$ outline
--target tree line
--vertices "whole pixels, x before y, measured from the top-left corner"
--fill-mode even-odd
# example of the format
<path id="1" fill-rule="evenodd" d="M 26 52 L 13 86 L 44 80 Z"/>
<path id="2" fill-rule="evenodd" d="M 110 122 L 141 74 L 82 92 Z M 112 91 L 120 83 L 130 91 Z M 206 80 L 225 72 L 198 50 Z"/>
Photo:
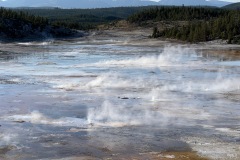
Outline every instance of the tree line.
<path id="1" fill-rule="evenodd" d="M 5 19 L 19 20 L 23 22 L 27 22 L 33 24 L 34 27 L 45 26 L 49 24 L 49 22 L 47 18 L 42 18 L 44 17 L 30 15 L 27 13 L 20 11 L 22 12 L 17 12 L 10 9 L 6 9 L 2 7 L 0 9 L 0 26 L 3 27 L 4 27 L 5 22 L 4 24 L 3 21 Z"/>
<path id="2" fill-rule="evenodd" d="M 219 39 L 226 40 L 230 44 L 234 43 L 235 44 L 240 44 L 240 13 L 235 11 L 234 12 L 230 12 L 228 15 L 222 16 L 216 19 L 208 21 L 203 21 L 189 22 L 189 24 L 185 26 L 180 26 L 182 27 L 174 26 L 176 27 L 166 29 L 160 32 L 157 28 L 154 29 L 152 37 L 156 38 L 158 37 L 162 37 L 178 39 L 183 41 L 194 42 L 202 42 L 214 40 Z"/>
<path id="3" fill-rule="evenodd" d="M 219 39 L 227 40 L 228 43 L 240 43 L 240 11 L 235 10 L 229 10 L 216 8 L 196 7 L 186 7 L 182 6 L 182 7 L 159 7 L 148 9 L 142 12 L 140 12 L 129 17 L 128 20 L 133 23 L 137 23 L 140 24 L 150 20 L 155 21 L 185 21 L 185 25 L 179 25 L 177 23 L 171 27 L 161 28 L 154 27 L 152 35 L 153 38 L 163 37 L 168 38 L 178 39 L 183 41 L 194 42 L 192 43 L 209 41 Z"/>
<path id="4" fill-rule="evenodd" d="M 65 26 L 66 27 L 79 30 L 84 30 L 95 29 L 98 25 L 120 20 L 125 19 L 131 15 L 138 12 L 151 7 L 118 7 L 114 8 L 108 8 L 86 9 L 72 9 L 50 8 L 24 8 L 16 9 L 16 11 L 23 12 L 27 13 L 32 15 L 39 16 L 49 19 L 50 22 L 55 25 Z"/>
<path id="5" fill-rule="evenodd" d="M 172 21 L 184 21 L 203 20 L 208 20 L 221 16 L 225 15 L 230 11 L 217 8 L 205 7 L 186 7 L 184 6 L 180 7 L 166 6 L 162 6 L 164 7 L 160 7 L 150 8 L 132 15 L 128 17 L 128 21 L 134 23 L 140 23 L 148 20 L 161 21 L 167 21 L 165 20 Z"/>
<path id="6" fill-rule="evenodd" d="M 63 26 L 53 25 L 55 24 L 50 23 L 48 19 L 43 17 L 31 15 L 25 12 L 21 11 L 17 12 L 13 10 L 4 8 L 0 8 L 0 40 L 4 41 L 7 40 L 14 40 L 18 39 L 21 40 L 29 38 L 35 38 L 33 39 L 39 38 L 39 39 L 43 38 L 52 37 L 60 37 L 73 36 L 77 34 L 77 32 Z"/>

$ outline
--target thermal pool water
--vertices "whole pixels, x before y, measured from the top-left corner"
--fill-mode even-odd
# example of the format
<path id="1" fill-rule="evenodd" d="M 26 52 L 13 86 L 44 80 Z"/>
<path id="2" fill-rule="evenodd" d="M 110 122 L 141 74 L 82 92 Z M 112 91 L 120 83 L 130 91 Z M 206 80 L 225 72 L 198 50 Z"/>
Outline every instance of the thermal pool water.
<path id="1" fill-rule="evenodd" d="M 0 159 L 6 160 L 57 159 L 70 159 L 74 157 L 78 159 L 118 159 L 122 156 L 140 155 L 141 158 L 146 153 L 156 153 L 161 158 L 161 152 L 195 152 L 199 155 L 211 159 L 240 159 L 240 59 L 221 54 L 210 54 L 206 48 L 198 48 L 169 44 L 159 46 L 139 45 L 132 45 L 122 40 L 90 40 L 77 39 L 70 41 L 53 41 L 41 43 L 23 43 L 1 44 L 2 48 L 14 48 L 7 51 L 0 50 Z M 169 159 L 176 159 L 172 154 L 163 157 Z"/>

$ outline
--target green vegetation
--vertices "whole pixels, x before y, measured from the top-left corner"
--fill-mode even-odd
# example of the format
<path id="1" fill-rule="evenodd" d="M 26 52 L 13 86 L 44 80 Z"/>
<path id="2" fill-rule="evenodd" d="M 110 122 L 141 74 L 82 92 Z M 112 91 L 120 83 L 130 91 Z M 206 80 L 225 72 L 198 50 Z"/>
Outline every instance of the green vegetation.
<path id="1" fill-rule="evenodd" d="M 225 9 L 239 10 L 240 10 L 240 3 L 235 3 L 222 7 Z"/>
<path id="2" fill-rule="evenodd" d="M 230 43 L 236 43 L 240 44 L 240 11 L 233 11 L 215 8 L 188 7 L 163 7 L 145 10 L 145 11 L 135 14 L 129 17 L 128 20 L 133 23 L 143 24 L 147 21 L 155 21 L 153 22 L 161 21 L 165 21 L 165 23 L 170 22 L 168 21 L 175 22 L 184 21 L 181 26 L 179 23 L 175 23 L 174 25 L 159 29 L 156 25 L 153 30 L 152 37 L 155 38 L 161 37 L 177 39 L 184 41 L 192 42 L 196 43 L 197 42 L 201 42 L 219 39 L 227 40 L 229 44 Z"/>
<path id="3" fill-rule="evenodd" d="M 0 27 L 1 35 L 10 38 L 21 38 L 25 36 L 25 32 L 30 29 L 29 27 L 31 27 L 31 29 L 32 30 L 39 28 L 41 30 L 47 26 L 48 24 L 48 20 L 44 18 L 35 16 L 31 16 L 22 12 L 20 12 L 18 13 L 8 9 L 1 8 L 0 11 Z"/>
<path id="4" fill-rule="evenodd" d="M 169 29 L 165 29 L 164 31 L 156 33 L 155 37 L 163 37 L 179 39 L 184 41 L 193 42 L 201 42 L 214 40 L 219 39 L 228 40 L 228 43 L 235 43 L 240 44 L 240 14 L 236 12 L 232 12 L 234 13 L 229 13 L 228 15 L 222 16 L 214 20 L 208 21 L 202 21 L 190 22 L 190 24 L 185 26 L 179 27 L 174 27 Z"/>
<path id="5" fill-rule="evenodd" d="M 71 9 L 49 8 L 29 8 L 17 9 L 17 11 L 22 12 L 24 12 L 32 15 L 39 16 L 49 19 L 50 22 L 56 25 L 63 26 L 74 29 L 83 30 L 87 30 L 96 28 L 98 25 L 111 22 L 116 21 L 123 19 L 125 19 L 129 16 L 137 12 L 138 12 L 151 7 L 118 7 L 116 8 L 109 8 L 87 9 Z"/>
<path id="6" fill-rule="evenodd" d="M 1 40 L 12 39 L 17 39 L 21 40 L 29 38 L 35 38 L 33 39 L 39 38 L 39 39 L 51 37 L 73 36 L 73 35 L 77 34 L 77 32 L 64 27 L 60 26 L 53 25 L 49 23 L 48 19 L 38 16 L 29 15 L 29 14 L 22 12 L 17 12 L 9 9 L 1 8 L 0 9 L 0 36 Z"/>
<path id="7" fill-rule="evenodd" d="M 23 38 L 31 36 L 39 37 L 50 36 L 55 37 L 68 36 L 73 35 L 77 32 L 70 29 L 84 30 L 95 29 L 98 25 L 120 20 L 122 19 L 126 19 L 130 22 L 143 26 L 147 24 L 154 26 L 152 37 L 156 38 L 160 37 L 177 39 L 190 42 L 201 42 L 219 39 L 227 40 L 230 43 L 236 43 L 240 44 L 240 11 L 206 7 L 157 7 L 152 6 L 150 7 L 124 7 L 112 8 L 90 9 L 70 9 L 48 8 L 29 8 L 15 9 L 15 11 L 2 8 L 0 10 L 0 36 L 10 38 Z"/>
<path id="8" fill-rule="evenodd" d="M 43 27 L 49 24 L 47 19 L 42 17 L 37 16 L 29 15 L 23 12 L 20 12 L 18 13 L 12 10 L 3 8 L 0 8 L 0 24 L 1 30 L 6 29 L 7 29 L 5 25 L 6 25 L 5 21 L 10 20 L 16 21 L 20 21 L 28 23 L 31 23 L 33 28 L 42 27 Z M 18 27 L 20 26 L 15 26 Z"/>
<path id="9" fill-rule="evenodd" d="M 226 14 L 228 11 L 216 8 L 212 8 L 192 7 L 186 7 L 182 6 L 184 7 L 159 7 L 151 8 L 135 14 L 129 17 L 128 20 L 129 21 L 133 23 L 141 23 L 145 21 L 151 20 L 156 21 L 183 21 L 202 20 L 207 20 L 221 16 Z"/>
<path id="10" fill-rule="evenodd" d="M 1 40 L 11 40 L 15 39 L 22 40 L 30 38 L 34 39 L 39 38 L 39 39 L 51 37 L 61 37 L 81 35 L 78 31 L 71 29 L 83 30 L 96 29 L 98 25 L 120 20 L 125 19 L 130 15 L 142 10 L 146 9 L 151 7 L 119 7 L 117 8 L 112 8 L 90 9 L 71 9 L 49 8 L 20 8 L 12 10 L 3 8 L 0 9 L 0 36 Z"/>

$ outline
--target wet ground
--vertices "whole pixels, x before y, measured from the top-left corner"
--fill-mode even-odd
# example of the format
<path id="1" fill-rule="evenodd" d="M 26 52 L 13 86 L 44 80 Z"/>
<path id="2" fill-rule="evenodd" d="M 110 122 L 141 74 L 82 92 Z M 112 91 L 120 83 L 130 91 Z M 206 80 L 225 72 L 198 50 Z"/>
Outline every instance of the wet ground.
<path id="1" fill-rule="evenodd" d="M 116 37 L 105 37 L 99 38 L 90 38 L 76 39 L 69 41 L 55 41 L 24 43 L 0 44 L 0 159 L 6 160 L 59 159 L 160 159 L 234 159 L 240 159 L 240 61 L 238 49 L 232 47 L 196 45 L 179 45 L 175 43 L 160 42 L 145 40 L 141 41 Z"/>

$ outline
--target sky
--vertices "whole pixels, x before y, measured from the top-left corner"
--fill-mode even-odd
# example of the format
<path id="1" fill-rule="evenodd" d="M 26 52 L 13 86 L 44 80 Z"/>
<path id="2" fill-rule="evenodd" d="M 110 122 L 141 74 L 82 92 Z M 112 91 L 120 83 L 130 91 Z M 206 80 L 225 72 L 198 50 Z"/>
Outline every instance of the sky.
<path id="1" fill-rule="evenodd" d="M 222 1 L 235 2 L 240 2 L 240 0 L 222 0 Z M 157 2 L 161 0 L 150 0 L 152 1 L 156 1 Z M 0 0 L 1 1 L 8 1 L 6 0 Z"/>
<path id="2" fill-rule="evenodd" d="M 0 0 L 0 6 L 7 7 L 17 7 L 28 6 L 32 7 L 49 6 L 56 6 L 62 8 L 74 8 L 72 7 L 81 8 L 101 8 L 106 7 L 127 6 L 147 5 L 151 5 L 155 3 L 150 2 L 151 1 L 153 1 L 158 2 L 162 0 L 141 0 L 137 1 L 119 0 L 120 1 L 112 0 L 105 0 L 101 1 L 95 0 L 97 1 L 87 0 L 70 0 L 72 1 L 66 0 Z M 164 0 L 163 5 L 182 5 L 183 3 L 187 5 L 211 5 L 221 7 L 226 5 L 229 3 L 216 3 L 217 0 L 193 0 L 195 1 L 189 0 Z M 218 1 L 233 2 L 240 2 L 240 0 L 220 0 Z M 216 1 L 209 3 L 205 1 L 207 1 Z M 145 2 L 139 2 L 141 1 L 145 1 Z M 150 1 L 149 2 L 147 2 L 146 1 Z"/>
<path id="3" fill-rule="evenodd" d="M 221 1 L 233 2 L 240 2 L 240 0 L 223 0 Z"/>
<path id="4" fill-rule="evenodd" d="M 240 0 L 220 0 L 223 1 L 232 2 L 237 3 L 235 2 L 240 2 Z"/>
<path id="5" fill-rule="evenodd" d="M 234 2 L 240 2 L 240 0 L 221 0 L 221 1 Z M 161 0 L 150 0 L 152 1 L 156 1 L 157 2 Z"/>

